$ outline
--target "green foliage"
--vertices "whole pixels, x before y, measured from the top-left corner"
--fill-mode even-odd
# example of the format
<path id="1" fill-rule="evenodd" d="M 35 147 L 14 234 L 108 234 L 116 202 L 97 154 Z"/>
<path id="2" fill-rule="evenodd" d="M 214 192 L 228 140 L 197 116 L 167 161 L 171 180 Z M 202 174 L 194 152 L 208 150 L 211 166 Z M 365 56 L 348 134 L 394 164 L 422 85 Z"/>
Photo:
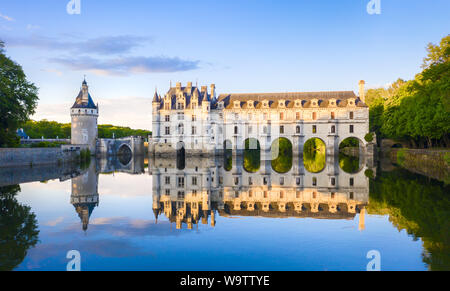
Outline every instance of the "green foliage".
<path id="1" fill-rule="evenodd" d="M 273 170 L 281 174 L 289 172 L 292 167 L 293 163 L 293 148 L 292 144 L 288 139 L 284 138 L 279 138 L 273 142 L 271 150 L 272 151 L 272 155 L 275 159 L 272 160 L 271 163 Z"/>
<path id="2" fill-rule="evenodd" d="M 449 165 L 450 167 L 450 152 L 447 152 L 446 154 L 445 152 L 444 159 L 448 166 Z"/>
<path id="3" fill-rule="evenodd" d="M 37 219 L 35 214 L 31 212 L 31 208 L 23 205 L 18 202 L 15 196 L 20 192 L 20 185 L 14 185 L 12 186 L 0 187 L 0 271 L 9 271 L 13 270 L 19 265 L 20 265 L 26 256 L 29 249 L 35 246 L 38 242 L 38 235 L 39 235 Z"/>
<path id="4" fill-rule="evenodd" d="M 7 57 L 4 53 L 4 44 L 0 41 L 0 147 L 15 147 L 19 146 L 18 139 L 16 136 L 16 131 L 19 125 L 29 119 L 30 115 L 34 114 L 38 98 L 37 94 L 38 90 L 36 86 L 28 81 L 22 67 Z"/>
<path id="5" fill-rule="evenodd" d="M 53 139 L 58 137 L 63 139 L 66 138 L 70 138 L 71 132 L 71 124 L 69 123 L 64 124 L 53 121 L 49 121 L 44 119 L 45 120 L 37 121 L 29 120 L 21 125 L 21 126 L 30 138 L 34 139 L 38 139 L 42 137 L 46 138 Z M 112 138 L 114 133 L 115 138 L 119 138 L 131 136 L 138 136 L 147 137 L 152 133 L 150 131 L 138 129 L 132 129 L 128 127 L 122 127 L 110 125 L 98 125 L 98 134 L 99 138 Z"/>
<path id="6" fill-rule="evenodd" d="M 339 149 L 348 148 L 354 148 L 359 147 L 359 140 L 356 138 L 348 138 L 344 140 L 339 144 Z"/>
<path id="7" fill-rule="evenodd" d="M 374 174 L 373 170 L 369 169 L 367 169 L 364 173 L 366 177 L 370 179 L 374 179 Z"/>
<path id="8" fill-rule="evenodd" d="M 439 46 L 430 44 L 428 48 L 428 55 L 424 60 L 424 70 L 413 79 L 407 82 L 399 80 L 387 89 L 380 88 L 368 90 L 366 99 L 370 109 L 370 131 L 375 132 L 381 137 L 408 140 L 417 147 L 430 147 L 443 144 L 448 147 L 450 143 L 450 80 L 449 46 L 450 36 L 445 36 Z"/>
<path id="9" fill-rule="evenodd" d="M 397 151 L 397 163 L 400 165 L 404 165 L 404 163 L 406 159 L 406 153 L 405 149 L 401 149 Z"/>
<path id="10" fill-rule="evenodd" d="M 258 140 L 254 139 L 248 139 L 245 141 L 244 162 L 244 169 L 248 172 L 253 173 L 257 172 L 260 168 L 261 162 L 261 153 L 260 144 Z"/>
<path id="11" fill-rule="evenodd" d="M 317 173 L 322 172 L 326 165 L 326 147 L 325 143 L 321 140 L 317 138 L 314 138 L 309 140 L 304 144 L 303 159 L 306 170 L 312 173 Z"/>
<path id="12" fill-rule="evenodd" d="M 369 133 L 365 135 L 364 139 L 368 142 L 372 142 L 374 140 L 374 136 L 373 133 Z"/>
<path id="13" fill-rule="evenodd" d="M 233 165 L 232 156 L 232 151 L 231 149 L 227 149 L 225 150 L 224 167 L 226 171 L 231 171 L 232 169 L 232 163 Z"/>
<path id="14" fill-rule="evenodd" d="M 341 168 L 344 172 L 352 174 L 357 173 L 360 169 L 360 163 L 359 165 L 360 160 L 359 157 L 348 156 L 344 154 L 340 153 L 339 156 L 339 164 Z"/>
<path id="15" fill-rule="evenodd" d="M 370 180 L 370 199 L 368 207 L 369 214 L 389 214 L 389 220 L 397 227 L 399 231 L 405 230 L 416 239 L 421 238 L 424 244 L 425 251 L 423 255 L 423 261 L 429 266 L 430 270 L 450 270 L 450 219 L 450 198 L 448 194 L 450 190 L 449 186 L 444 184 L 419 175 L 415 175 L 405 170 L 397 170 L 392 172 L 383 172 L 374 180 Z"/>

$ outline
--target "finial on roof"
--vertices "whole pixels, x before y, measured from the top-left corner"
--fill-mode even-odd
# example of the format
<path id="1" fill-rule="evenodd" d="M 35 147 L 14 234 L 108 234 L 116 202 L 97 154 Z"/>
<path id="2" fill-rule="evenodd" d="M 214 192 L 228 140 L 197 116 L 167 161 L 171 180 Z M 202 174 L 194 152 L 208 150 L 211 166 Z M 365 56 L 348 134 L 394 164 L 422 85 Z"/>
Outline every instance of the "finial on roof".
<path id="1" fill-rule="evenodd" d="M 87 85 L 86 79 L 86 75 L 84 75 L 84 80 L 82 84 L 85 85 Z"/>

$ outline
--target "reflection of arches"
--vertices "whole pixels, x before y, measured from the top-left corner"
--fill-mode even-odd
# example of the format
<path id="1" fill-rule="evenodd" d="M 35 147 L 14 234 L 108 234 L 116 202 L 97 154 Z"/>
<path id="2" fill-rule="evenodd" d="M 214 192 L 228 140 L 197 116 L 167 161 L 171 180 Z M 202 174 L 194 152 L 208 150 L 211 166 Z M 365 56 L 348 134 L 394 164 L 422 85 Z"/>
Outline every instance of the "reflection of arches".
<path id="1" fill-rule="evenodd" d="M 273 170 L 279 173 L 283 174 L 288 172 L 291 170 L 293 163 L 293 146 L 290 140 L 286 138 L 282 137 L 277 139 L 272 143 L 271 148 L 272 162 L 271 162 Z"/>
<path id="2" fill-rule="evenodd" d="M 232 150 L 232 142 L 229 140 L 225 140 L 223 144 L 224 150 Z"/>
<path id="3" fill-rule="evenodd" d="M 131 161 L 132 157 L 132 151 L 129 145 L 127 144 L 122 144 L 119 148 L 118 152 L 117 153 L 119 161 L 123 166 L 127 166 Z"/>
<path id="4" fill-rule="evenodd" d="M 182 170 L 185 169 L 186 156 L 185 155 L 185 146 L 183 142 L 179 142 L 177 143 L 176 152 L 176 160 L 177 168 L 178 170 Z"/>
<path id="5" fill-rule="evenodd" d="M 261 149 L 260 144 L 258 140 L 254 138 L 249 138 L 245 140 L 244 145 L 245 150 L 244 151 L 244 170 L 250 173 L 254 173 L 258 171 L 260 169 L 261 163 Z"/>
<path id="6" fill-rule="evenodd" d="M 359 139 L 355 137 L 349 137 L 341 141 L 339 145 L 339 165 L 342 170 L 347 173 L 352 174 L 358 173 L 363 168 L 364 164 L 364 143 Z"/>
<path id="7" fill-rule="evenodd" d="M 303 160 L 305 168 L 308 172 L 313 173 L 318 173 L 322 172 L 325 168 L 326 164 L 326 144 L 322 139 L 318 138 L 311 138 L 305 142 L 303 149 Z"/>

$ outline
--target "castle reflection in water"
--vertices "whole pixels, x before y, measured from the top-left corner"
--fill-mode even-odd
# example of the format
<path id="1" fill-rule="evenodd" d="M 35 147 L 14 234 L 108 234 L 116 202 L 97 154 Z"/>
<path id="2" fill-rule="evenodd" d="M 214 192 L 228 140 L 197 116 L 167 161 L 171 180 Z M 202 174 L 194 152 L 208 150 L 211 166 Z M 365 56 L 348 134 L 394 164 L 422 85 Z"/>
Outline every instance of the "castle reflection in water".
<path id="1" fill-rule="evenodd" d="M 247 172 L 244 168 L 243 157 L 232 156 L 232 168 L 224 167 L 224 158 L 186 158 L 184 163 L 168 158 L 152 158 L 148 160 L 141 157 L 134 157 L 127 162 L 116 159 L 93 161 L 88 168 L 80 175 L 72 179 L 72 190 L 71 201 L 82 222 L 84 231 L 88 228 L 90 215 L 100 202 L 98 187 L 99 173 L 123 172 L 135 175 L 146 173 L 144 166 L 148 164 L 147 174 L 152 176 L 153 211 L 157 222 L 162 214 L 179 229 L 185 228 L 192 229 L 200 223 L 215 227 L 217 215 L 225 217 L 238 216 L 248 216 L 276 218 L 354 219 L 359 212 L 359 229 L 364 230 L 364 217 L 369 198 L 369 180 L 365 174 L 366 166 L 362 165 L 360 170 L 355 173 L 347 173 L 341 169 L 338 162 L 328 160 L 326 168 L 321 173 L 310 173 L 304 168 L 302 158 L 293 157 L 293 164 L 289 172 L 281 174 L 273 170 L 271 161 L 261 161 L 260 169 L 254 173 Z"/>

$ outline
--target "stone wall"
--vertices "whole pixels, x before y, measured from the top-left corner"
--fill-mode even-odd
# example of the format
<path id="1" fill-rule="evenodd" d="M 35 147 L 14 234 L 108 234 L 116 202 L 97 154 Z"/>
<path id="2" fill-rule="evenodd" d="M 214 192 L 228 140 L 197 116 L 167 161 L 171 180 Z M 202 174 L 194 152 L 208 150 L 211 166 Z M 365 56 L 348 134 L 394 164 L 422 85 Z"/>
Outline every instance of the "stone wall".
<path id="1" fill-rule="evenodd" d="M 446 154 L 450 156 L 450 150 L 438 150 L 416 149 L 392 149 L 389 154 L 391 161 L 412 172 L 427 176 L 442 181 L 450 181 L 450 166 L 444 158 Z M 397 157 L 400 150 L 404 154 L 400 154 L 400 158 Z"/>
<path id="2" fill-rule="evenodd" d="M 60 148 L 7 148 L 5 149 L 0 149 L 0 168 L 4 167 L 27 166 L 42 165 L 55 164 L 59 164 L 76 160 L 79 155 L 79 151 L 64 151 Z"/>

